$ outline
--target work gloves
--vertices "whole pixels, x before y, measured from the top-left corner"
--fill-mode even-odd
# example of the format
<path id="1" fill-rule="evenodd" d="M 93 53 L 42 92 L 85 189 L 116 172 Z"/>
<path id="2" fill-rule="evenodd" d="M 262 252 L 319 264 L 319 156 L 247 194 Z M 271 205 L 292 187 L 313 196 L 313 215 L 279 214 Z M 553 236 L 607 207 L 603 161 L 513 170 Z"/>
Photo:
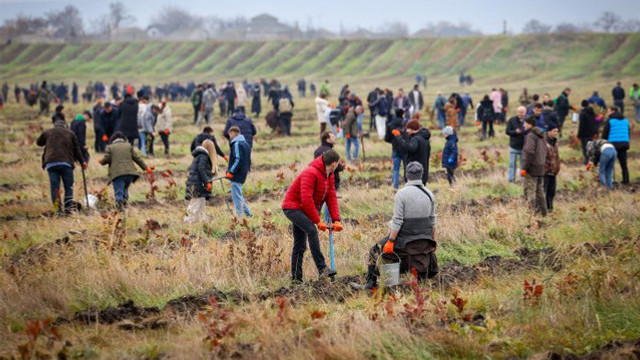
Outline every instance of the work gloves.
<path id="1" fill-rule="evenodd" d="M 227 162 L 229 162 L 229 160 L 228 156 L 224 155 L 226 156 L 223 156 L 223 159 Z"/>
<path id="2" fill-rule="evenodd" d="M 108 137 L 106 134 L 102 136 L 102 140 L 103 142 L 107 142 L 108 141 Z"/>
<path id="3" fill-rule="evenodd" d="M 590 164 L 589 162 L 586 166 L 586 170 L 589 171 L 591 170 L 592 166 L 591 162 Z"/>
<path id="4" fill-rule="evenodd" d="M 339 221 L 335 221 L 333 224 L 333 231 L 339 232 L 343 230 L 343 227 Z"/>
<path id="5" fill-rule="evenodd" d="M 394 241 L 389 240 L 388 239 L 383 248 L 383 253 L 386 254 L 392 254 L 394 251 Z"/>
<path id="6" fill-rule="evenodd" d="M 391 131 L 391 132 L 394 137 L 400 136 L 401 134 L 399 130 L 395 129 Z"/>
<path id="7" fill-rule="evenodd" d="M 208 192 L 209 190 L 209 193 L 212 189 L 212 183 L 208 182 L 210 183 L 207 183 L 206 188 Z"/>
<path id="8" fill-rule="evenodd" d="M 233 178 L 233 174 L 229 172 L 226 173 L 226 177 L 227 179 L 231 179 Z"/>
<path id="9" fill-rule="evenodd" d="M 165 129 L 164 131 L 165 135 L 169 135 L 170 133 L 169 129 Z"/>
<path id="10" fill-rule="evenodd" d="M 146 170 L 147 173 L 150 174 L 152 173 L 152 168 L 151 167 L 147 167 Z"/>
<path id="11" fill-rule="evenodd" d="M 523 169 L 522 169 L 520 173 L 520 174 L 522 177 L 526 177 L 527 173 L 527 171 Z"/>
<path id="12" fill-rule="evenodd" d="M 321 221 L 317 224 L 317 227 L 319 231 L 323 231 L 323 232 L 327 230 L 327 225 Z"/>

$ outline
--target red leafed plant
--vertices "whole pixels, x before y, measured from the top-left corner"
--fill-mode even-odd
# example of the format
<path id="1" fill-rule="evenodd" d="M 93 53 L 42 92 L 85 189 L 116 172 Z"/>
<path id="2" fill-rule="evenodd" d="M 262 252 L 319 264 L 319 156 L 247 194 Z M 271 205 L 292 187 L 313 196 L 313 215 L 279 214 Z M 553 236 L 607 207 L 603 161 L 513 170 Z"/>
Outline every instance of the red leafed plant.
<path id="1" fill-rule="evenodd" d="M 226 350 L 226 346 L 225 342 L 229 339 L 235 337 L 234 329 L 236 325 L 231 311 L 224 308 L 219 305 L 215 297 L 212 296 L 208 298 L 209 304 L 207 311 L 198 313 L 198 318 L 205 328 L 207 336 L 204 338 L 211 350 L 219 353 Z"/>
<path id="2" fill-rule="evenodd" d="M 67 349 L 68 343 L 63 338 L 57 327 L 53 325 L 50 318 L 43 319 L 25 320 L 25 334 L 28 339 L 26 343 L 17 346 L 17 349 L 22 359 L 43 358 L 68 358 L 68 353 Z M 45 341 L 38 341 L 42 339 Z"/>
<path id="3" fill-rule="evenodd" d="M 292 321 L 290 318 L 290 307 L 288 302 L 286 298 L 278 296 L 275 300 L 278 308 L 277 318 L 279 324 L 284 324 L 284 323 Z"/>
<path id="4" fill-rule="evenodd" d="M 426 311 L 425 307 L 425 303 L 429 300 L 430 296 L 428 293 L 428 289 L 421 287 L 418 281 L 418 275 L 415 268 L 411 268 L 413 276 L 412 280 L 409 284 L 413 292 L 414 296 L 413 301 L 404 304 L 404 309 L 402 314 L 406 316 L 411 323 L 413 323 L 422 318 Z"/>
<path id="5" fill-rule="evenodd" d="M 161 173 L 161 175 L 165 180 L 167 183 L 162 191 L 166 196 L 167 199 L 172 200 L 176 200 L 178 196 L 177 188 L 175 180 L 173 176 L 173 174 L 172 170 L 168 169 L 167 170 Z"/>
<path id="6" fill-rule="evenodd" d="M 159 190 L 159 186 L 155 184 L 157 180 L 154 172 L 150 172 L 152 173 L 145 173 L 144 176 L 150 186 L 150 191 L 146 196 L 147 199 L 151 200 L 156 198 L 155 192 Z"/>
<path id="7" fill-rule="evenodd" d="M 525 279 L 523 284 L 524 288 L 524 293 L 523 297 L 524 301 L 533 305 L 538 305 L 540 296 L 543 294 L 543 284 L 536 284 L 536 280 L 534 278 L 530 283 Z"/>

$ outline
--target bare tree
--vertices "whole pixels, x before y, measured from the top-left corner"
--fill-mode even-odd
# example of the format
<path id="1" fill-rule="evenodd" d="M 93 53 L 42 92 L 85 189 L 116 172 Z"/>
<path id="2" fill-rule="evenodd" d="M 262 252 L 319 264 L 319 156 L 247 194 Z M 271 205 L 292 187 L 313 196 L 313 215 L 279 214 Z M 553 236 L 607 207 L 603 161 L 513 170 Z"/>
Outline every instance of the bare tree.
<path id="1" fill-rule="evenodd" d="M 531 19 L 525 24 L 523 29 L 522 32 L 526 34 L 545 34 L 550 32 L 552 27 L 549 25 L 544 24 L 535 19 Z"/>
<path id="2" fill-rule="evenodd" d="M 640 32 L 640 20 L 638 19 L 628 19 L 630 20 L 623 21 L 619 23 L 614 26 L 614 30 L 617 32 L 626 33 L 633 33 Z"/>
<path id="3" fill-rule="evenodd" d="M 570 23 L 559 23 L 554 30 L 554 33 L 563 33 L 565 34 L 578 33 L 585 32 L 580 27 L 574 24 Z"/>
<path id="4" fill-rule="evenodd" d="M 135 23 L 136 19 L 133 15 L 129 14 L 127 10 L 122 2 L 118 1 L 119 2 L 109 3 L 109 21 L 110 25 L 114 28 L 118 28 L 122 25 L 130 25 Z"/>
<path id="5" fill-rule="evenodd" d="M 380 32 L 382 36 L 393 38 L 404 38 L 408 37 L 409 33 L 408 26 L 404 23 L 400 22 L 393 22 L 389 23 L 385 23 L 380 29 Z"/>
<path id="6" fill-rule="evenodd" d="M 170 34 L 179 30 L 188 29 L 196 29 L 203 26 L 203 18 L 191 14 L 185 10 L 174 6 L 169 6 L 164 8 L 153 18 L 152 23 L 155 25 L 161 26 L 164 33 L 166 34 Z"/>
<path id="7" fill-rule="evenodd" d="M 2 28 L 2 32 L 8 36 L 32 35 L 44 30 L 47 26 L 47 22 L 44 18 L 40 17 L 31 17 L 19 15 L 14 19 L 5 20 L 4 25 Z"/>
<path id="8" fill-rule="evenodd" d="M 620 16 L 610 11 L 606 11 L 601 15 L 595 23 L 595 27 L 601 29 L 605 32 L 612 32 L 615 28 L 616 24 L 619 24 L 622 20 Z"/>
<path id="9" fill-rule="evenodd" d="M 75 39 L 84 35 L 83 22 L 78 9 L 74 6 L 68 5 L 61 11 L 52 11 L 46 14 L 47 24 L 54 29 L 53 37 L 66 39 L 67 40 Z"/>

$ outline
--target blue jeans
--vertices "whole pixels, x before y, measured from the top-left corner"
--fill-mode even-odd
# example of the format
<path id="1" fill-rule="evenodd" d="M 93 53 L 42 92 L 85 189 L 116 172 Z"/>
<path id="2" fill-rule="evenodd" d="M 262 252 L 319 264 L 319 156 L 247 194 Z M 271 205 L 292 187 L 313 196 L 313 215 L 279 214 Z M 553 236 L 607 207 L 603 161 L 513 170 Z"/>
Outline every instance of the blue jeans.
<path id="1" fill-rule="evenodd" d="M 459 124 L 460 126 L 464 125 L 464 121 L 465 113 L 462 111 L 461 110 L 458 114 Z"/>
<path id="2" fill-rule="evenodd" d="M 53 204 L 59 203 L 58 208 L 59 212 L 63 212 L 63 208 L 67 208 L 70 206 L 73 199 L 73 193 L 74 175 L 72 166 L 58 165 L 57 166 L 53 166 L 47 169 L 50 181 L 51 197 Z M 64 201 L 58 201 L 62 199 L 60 188 L 61 180 L 64 186 Z"/>
<path id="3" fill-rule="evenodd" d="M 635 106 L 635 121 L 638 123 L 640 123 L 640 104 L 636 105 Z"/>
<path id="4" fill-rule="evenodd" d="M 516 150 L 512 148 L 509 148 L 509 154 L 508 177 L 508 181 L 510 182 L 514 182 L 515 180 L 516 173 L 520 173 L 517 170 L 519 169 L 518 162 L 520 162 L 520 167 L 521 165 L 521 160 L 522 150 Z"/>
<path id="5" fill-rule="evenodd" d="M 444 129 L 446 121 L 446 117 L 444 111 L 437 110 L 437 114 L 439 127 L 440 130 Z"/>
<path id="6" fill-rule="evenodd" d="M 252 215 L 245 200 L 243 196 L 242 189 L 243 184 L 237 182 L 231 181 L 231 193 L 233 202 L 236 208 L 236 212 L 239 217 L 247 216 L 251 217 Z"/>
<path id="7" fill-rule="evenodd" d="M 346 139 L 346 156 L 349 161 L 353 159 L 353 160 L 357 159 L 359 148 L 359 143 L 357 138 L 353 137 Z M 350 153 L 351 146 L 353 143 L 355 150 L 354 148 L 353 156 L 351 156 L 351 151 Z"/>
<path id="8" fill-rule="evenodd" d="M 131 184 L 137 177 L 133 175 L 123 175 L 117 177 L 112 181 L 115 195 L 115 200 L 118 202 L 122 202 L 128 200 L 129 196 L 128 195 L 128 189 Z"/>
<path id="9" fill-rule="evenodd" d="M 142 155 L 146 156 L 147 155 L 146 146 L 146 133 L 142 132 L 139 132 L 138 137 L 138 149 L 141 151 Z"/>
<path id="10" fill-rule="evenodd" d="M 399 180 L 400 168 L 403 162 L 404 163 L 406 167 L 406 158 L 399 152 L 393 149 L 392 154 L 392 161 L 393 165 L 392 174 L 392 187 L 396 190 L 399 186 Z"/>
<path id="11" fill-rule="evenodd" d="M 364 112 L 357 116 L 357 124 L 358 132 L 359 134 L 363 132 L 363 128 Z"/>
<path id="12" fill-rule="evenodd" d="M 613 172 L 615 163 L 617 156 L 617 151 L 613 148 L 608 148 L 601 152 L 599 170 L 599 180 L 601 185 L 604 185 L 611 189 L 613 188 Z"/>

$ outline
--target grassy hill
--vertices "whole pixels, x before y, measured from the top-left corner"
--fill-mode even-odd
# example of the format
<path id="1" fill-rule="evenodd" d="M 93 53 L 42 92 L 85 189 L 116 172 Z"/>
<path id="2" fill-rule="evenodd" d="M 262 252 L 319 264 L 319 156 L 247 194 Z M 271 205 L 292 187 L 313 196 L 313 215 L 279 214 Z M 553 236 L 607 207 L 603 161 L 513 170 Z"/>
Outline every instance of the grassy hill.
<path id="1" fill-rule="evenodd" d="M 4 81 L 31 81 L 42 78 L 53 80 L 72 79 L 81 81 L 98 78 L 146 80 L 195 79 L 222 77 L 229 78 L 310 76 L 336 78 L 390 78 L 424 73 L 431 77 L 456 74 L 465 69 L 476 77 L 515 83 L 536 76 L 542 80 L 567 81 L 612 78 L 626 78 L 640 74 L 640 34 L 572 34 L 505 37 L 501 36 L 454 39 L 358 40 L 277 41 L 261 42 L 155 42 L 58 44 L 15 44 L 0 47 L 0 73 Z"/>

